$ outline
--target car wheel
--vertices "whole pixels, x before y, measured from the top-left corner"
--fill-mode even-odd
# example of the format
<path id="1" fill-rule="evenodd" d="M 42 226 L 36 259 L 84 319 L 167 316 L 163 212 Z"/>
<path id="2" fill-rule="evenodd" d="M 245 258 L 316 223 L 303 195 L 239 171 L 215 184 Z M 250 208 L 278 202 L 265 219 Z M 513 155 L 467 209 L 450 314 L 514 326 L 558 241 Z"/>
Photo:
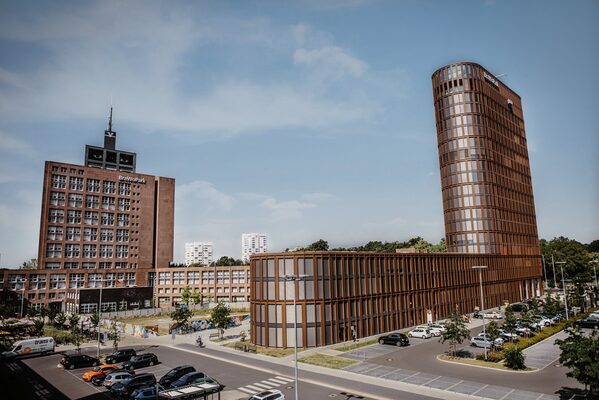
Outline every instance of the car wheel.
<path id="1" fill-rule="evenodd" d="M 471 343 L 471 346 L 474 347 L 478 347 L 476 343 Z"/>
<path id="2" fill-rule="evenodd" d="M 75 368 L 74 365 L 70 365 L 69 368 L 70 370 L 71 368 L 71 370 Z"/>
<path id="3" fill-rule="evenodd" d="M 378 343 L 379 341 L 379 344 L 383 345 L 381 344 L 384 344 L 384 340 L 383 339 L 379 339 Z"/>
<path id="4" fill-rule="evenodd" d="M 400 347 L 401 346 L 401 342 L 399 341 L 397 341 L 396 344 L 397 347 Z"/>
<path id="5" fill-rule="evenodd" d="M 152 366 L 155 364 L 154 361 L 150 361 L 149 365 Z"/>
<path id="6" fill-rule="evenodd" d="M 410 332 L 408 335 L 409 337 L 413 337 L 413 336 Z"/>

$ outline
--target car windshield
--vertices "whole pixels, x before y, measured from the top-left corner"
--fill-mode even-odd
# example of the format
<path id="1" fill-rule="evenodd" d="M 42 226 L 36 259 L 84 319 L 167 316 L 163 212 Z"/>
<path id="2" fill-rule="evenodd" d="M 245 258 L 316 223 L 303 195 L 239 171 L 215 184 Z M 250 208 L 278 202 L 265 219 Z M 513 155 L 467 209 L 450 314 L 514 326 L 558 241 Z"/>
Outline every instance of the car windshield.
<path id="1" fill-rule="evenodd" d="M 98 372 L 102 370 L 102 368 L 100 367 L 95 367 L 91 369 L 93 370 L 91 371 Z"/>
<path id="2" fill-rule="evenodd" d="M 130 361 L 135 362 L 140 360 L 142 358 L 139 356 L 133 356 L 130 360 Z"/>

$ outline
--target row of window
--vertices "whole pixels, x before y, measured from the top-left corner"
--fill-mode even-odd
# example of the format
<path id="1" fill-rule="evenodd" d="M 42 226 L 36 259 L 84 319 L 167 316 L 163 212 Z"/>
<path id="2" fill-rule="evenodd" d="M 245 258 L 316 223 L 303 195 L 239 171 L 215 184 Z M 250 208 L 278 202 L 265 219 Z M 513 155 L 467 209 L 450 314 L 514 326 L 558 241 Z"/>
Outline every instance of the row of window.
<path id="1" fill-rule="evenodd" d="M 230 275 L 228 271 L 216 271 L 216 281 L 214 271 L 195 271 L 185 272 L 181 271 L 175 272 L 159 272 L 158 279 L 159 286 L 172 285 L 199 284 L 201 283 L 206 285 L 215 283 L 219 284 L 235 284 L 242 283 L 249 282 L 249 271 L 241 270 L 233 270 Z"/>
<path id="2" fill-rule="evenodd" d="M 66 227 L 66 233 L 64 228 L 59 226 L 48 226 L 47 233 L 47 240 L 54 240 L 59 241 L 64 239 L 68 241 L 81 241 L 81 227 Z M 104 242 L 111 242 L 115 240 L 115 230 L 108 228 L 100 228 L 100 240 Z M 85 241 L 93 241 L 97 240 L 98 234 L 98 228 L 84 228 L 83 233 L 83 237 Z M 125 229 L 116 229 L 116 242 L 129 242 L 129 230 Z M 66 234 L 62 235 L 64 231 Z"/>
<path id="3" fill-rule="evenodd" d="M 64 244 L 64 258 L 77 258 L 81 257 L 86 258 L 94 258 L 98 256 L 101 258 L 112 258 L 113 256 L 117 258 L 127 258 L 129 255 L 129 245 L 118 245 L 114 246 L 110 245 L 99 245 L 99 254 L 97 251 L 97 245 L 93 244 L 84 244 L 82 254 L 80 251 L 80 245 L 76 244 Z M 61 243 L 48 243 L 46 249 L 46 258 L 62 258 L 62 250 L 63 248 Z M 132 249 L 137 249 L 137 246 L 132 246 Z"/>
<path id="4" fill-rule="evenodd" d="M 66 217 L 66 223 L 71 224 L 81 224 L 83 215 L 83 223 L 87 225 L 98 225 L 101 217 L 101 225 L 111 226 L 115 225 L 115 213 L 103 212 L 101 213 L 93 211 L 86 211 L 83 213 L 79 210 L 67 210 Z M 48 223 L 65 223 L 65 210 L 50 208 L 48 216 Z M 129 214 L 120 214 L 116 214 L 116 226 L 129 226 L 130 222 L 130 218 Z M 132 218 L 139 218 L 139 216 L 132 216 Z"/>
<path id="5" fill-rule="evenodd" d="M 201 287 L 201 293 L 245 293 L 247 288 L 243 286 L 239 287 L 231 287 L 226 286 L 226 287 Z M 183 290 L 178 288 L 163 288 L 158 288 L 158 294 L 169 294 L 172 292 L 174 294 L 181 292 Z"/>
<path id="6" fill-rule="evenodd" d="M 84 187 L 84 177 L 69 176 L 68 179 L 68 190 L 83 191 L 85 186 L 86 192 L 100 192 L 102 188 L 102 193 L 111 194 L 115 194 L 117 191 L 117 182 L 107 180 L 101 181 L 98 179 L 87 178 L 86 183 Z M 51 187 L 55 189 L 67 189 L 67 176 L 58 174 L 52 174 L 51 179 Z M 131 184 L 126 182 L 118 182 L 118 195 L 129 196 L 131 193 Z"/>
<path id="7" fill-rule="evenodd" d="M 118 269 L 137 268 L 137 263 L 119 262 L 98 262 L 100 263 L 92 262 L 65 262 L 63 265 L 59 262 L 46 262 L 44 268 L 47 269 L 100 269 Z"/>
<path id="8" fill-rule="evenodd" d="M 86 195 L 85 198 L 85 208 L 100 209 L 100 200 L 101 200 L 102 209 L 109 210 L 130 211 L 131 200 L 128 198 L 117 198 L 108 196 Z M 67 194 L 63 192 L 51 191 L 50 194 L 50 204 L 56 206 L 65 206 L 67 203 L 69 207 L 83 208 L 83 194 L 71 193 Z"/>

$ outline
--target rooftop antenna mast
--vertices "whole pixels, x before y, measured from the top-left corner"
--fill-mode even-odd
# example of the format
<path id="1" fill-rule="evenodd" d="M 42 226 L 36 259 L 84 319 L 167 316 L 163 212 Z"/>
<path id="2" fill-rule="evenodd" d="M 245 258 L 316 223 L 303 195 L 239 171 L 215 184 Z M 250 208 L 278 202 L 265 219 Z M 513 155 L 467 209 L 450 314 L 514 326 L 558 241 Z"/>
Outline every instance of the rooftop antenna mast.
<path id="1" fill-rule="evenodd" d="M 110 106 L 110 110 L 108 126 L 108 131 L 112 132 L 112 118 L 113 108 L 113 104 L 112 95 L 111 97 Z"/>

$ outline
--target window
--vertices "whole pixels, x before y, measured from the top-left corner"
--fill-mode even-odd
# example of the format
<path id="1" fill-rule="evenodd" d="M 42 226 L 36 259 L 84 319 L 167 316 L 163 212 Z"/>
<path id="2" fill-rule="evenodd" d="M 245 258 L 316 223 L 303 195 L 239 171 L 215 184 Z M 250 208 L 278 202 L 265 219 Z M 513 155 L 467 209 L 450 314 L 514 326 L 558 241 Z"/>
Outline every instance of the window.
<path id="1" fill-rule="evenodd" d="M 112 269 L 112 262 L 100 262 L 99 268 L 102 269 Z"/>
<path id="2" fill-rule="evenodd" d="M 79 245 L 73 244 L 66 244 L 65 247 L 65 257 L 68 258 L 77 258 L 79 257 L 80 249 Z"/>
<path id="3" fill-rule="evenodd" d="M 232 271 L 232 283 L 245 283 L 244 280 L 244 271 L 240 271 L 238 270 L 236 271 Z"/>
<path id="4" fill-rule="evenodd" d="M 29 290 L 36 290 L 45 289 L 46 285 L 46 275 L 44 274 L 31 274 L 29 278 Z"/>
<path id="5" fill-rule="evenodd" d="M 47 240 L 62 240 L 63 234 L 63 227 L 50 226 L 48 227 L 47 236 Z"/>
<path id="6" fill-rule="evenodd" d="M 113 240 L 113 230 L 108 228 L 102 228 L 101 231 L 100 236 L 100 240 L 104 242 L 112 242 Z"/>
<path id="7" fill-rule="evenodd" d="M 60 269 L 61 265 L 62 264 L 54 262 L 50 262 L 45 264 L 45 269 Z"/>
<path id="8" fill-rule="evenodd" d="M 66 287 L 66 274 L 50 274 L 50 278 L 49 289 L 65 289 Z"/>
<path id="9" fill-rule="evenodd" d="M 61 192 L 51 192 L 50 197 L 50 204 L 56 206 L 64 206 L 65 204 L 65 193 Z"/>
<path id="10" fill-rule="evenodd" d="M 86 241 L 96 241 L 97 239 L 97 228 L 86 228 L 88 227 L 84 228 L 84 235 L 83 240 Z"/>
<path id="11" fill-rule="evenodd" d="M 66 240 L 69 241 L 80 241 L 81 239 L 81 229 L 78 227 L 67 227 L 66 230 Z"/>
<path id="12" fill-rule="evenodd" d="M 85 269 L 95 269 L 96 267 L 96 263 L 94 262 L 83 262 L 82 264 L 82 268 Z M 84 247 L 85 249 L 85 244 Z"/>
<path id="13" fill-rule="evenodd" d="M 187 273 L 188 277 L 188 284 L 193 285 L 198 285 L 200 282 L 200 273 L 197 271 L 193 271 L 195 272 L 189 272 Z"/>
<path id="14" fill-rule="evenodd" d="M 180 285 L 185 284 L 185 276 L 184 272 L 173 272 L 173 285 Z"/>
<path id="15" fill-rule="evenodd" d="M 170 272 L 159 272 L 159 285 L 163 286 L 166 285 L 170 285 L 171 283 L 171 276 Z"/>
<path id="16" fill-rule="evenodd" d="M 118 201 L 118 210 L 121 211 L 129 211 L 130 209 L 130 199 L 124 198 L 119 198 Z"/>
<path id="17" fill-rule="evenodd" d="M 99 208 L 99 196 L 95 195 L 86 195 L 86 207 L 88 208 L 92 208 L 96 209 Z"/>
<path id="18" fill-rule="evenodd" d="M 218 271 L 217 274 L 217 284 L 229 284 L 230 282 L 229 275 L 229 271 Z"/>
<path id="19" fill-rule="evenodd" d="M 119 184 L 119 195 L 128 196 L 130 195 L 131 187 L 131 183 L 121 182 Z"/>
<path id="20" fill-rule="evenodd" d="M 64 268 L 67 269 L 78 269 L 79 267 L 79 263 L 77 262 L 65 262 L 64 264 Z"/>
<path id="21" fill-rule="evenodd" d="M 91 288 L 99 288 L 102 284 L 102 274 L 100 273 L 92 273 L 88 274 L 88 287 Z"/>
<path id="22" fill-rule="evenodd" d="M 125 283 L 127 287 L 135 286 L 135 273 L 133 272 L 128 272 L 126 273 L 125 274 Z"/>
<path id="23" fill-rule="evenodd" d="M 202 274 L 202 284 L 214 284 L 214 271 L 203 271 Z"/>
<path id="24" fill-rule="evenodd" d="M 116 182 L 112 181 L 104 181 L 103 184 L 103 193 L 110 194 L 114 194 L 116 191 Z"/>
<path id="25" fill-rule="evenodd" d="M 54 223 L 63 223 L 64 221 L 64 210 L 56 209 L 50 209 L 49 212 L 49 222 Z"/>
<path id="26" fill-rule="evenodd" d="M 102 212 L 102 225 L 113 226 L 114 224 L 114 213 L 110 213 Z"/>
<path id="27" fill-rule="evenodd" d="M 99 257 L 102 258 L 112 258 L 113 254 L 113 246 L 109 245 L 100 245 L 100 253 Z"/>
<path id="28" fill-rule="evenodd" d="M 113 197 L 103 196 L 102 199 L 102 209 L 107 210 L 115 210 L 115 198 Z"/>
<path id="29" fill-rule="evenodd" d="M 47 244 L 46 253 L 46 257 L 51 258 L 61 258 L 62 256 L 62 248 L 61 244 Z"/>
<path id="30" fill-rule="evenodd" d="M 87 191 L 90 192 L 100 192 L 100 181 L 97 179 L 87 179 Z"/>
<path id="31" fill-rule="evenodd" d="M 83 191 L 83 178 L 79 177 L 70 177 L 69 180 L 69 188 L 70 190 Z"/>
<path id="32" fill-rule="evenodd" d="M 97 248 L 95 244 L 84 244 L 83 247 L 83 258 L 95 258 L 96 256 L 96 250 Z M 95 264 L 94 267 L 95 269 Z"/>
<path id="33" fill-rule="evenodd" d="M 82 207 L 83 203 L 83 195 L 81 194 L 70 193 L 68 197 L 68 203 L 69 207 Z"/>
<path id="34" fill-rule="evenodd" d="M 128 256 L 128 246 L 126 245 L 117 245 L 116 248 L 116 258 L 127 258 Z"/>
<path id="35" fill-rule="evenodd" d="M 70 224 L 80 224 L 81 222 L 81 211 L 79 210 L 68 210 L 67 213 L 67 223 Z"/>
<path id="36" fill-rule="evenodd" d="M 98 223 L 98 212 L 90 211 L 85 211 L 84 216 L 84 223 L 87 225 L 97 225 Z"/>
<path id="37" fill-rule="evenodd" d="M 115 262 L 115 268 L 118 269 L 124 269 L 128 268 L 128 263 L 126 262 Z"/>
<path id="38" fill-rule="evenodd" d="M 116 237 L 116 241 L 119 242 L 127 242 L 129 241 L 128 237 L 129 233 L 129 231 L 125 229 L 117 229 Z"/>
<path id="39" fill-rule="evenodd" d="M 120 226 L 129 226 L 129 215 L 125 214 L 117 214 L 117 225 Z"/>
<path id="40" fill-rule="evenodd" d="M 66 187 L 66 176 L 62 175 L 52 174 L 51 181 L 51 186 L 52 188 L 61 189 L 65 189 Z"/>
<path id="41" fill-rule="evenodd" d="M 105 277 L 106 283 L 105 281 L 105 286 L 108 287 L 114 287 L 115 285 L 115 273 L 107 273 Z"/>
<path id="42" fill-rule="evenodd" d="M 96 312 L 97 310 L 97 303 L 84 303 L 80 305 L 81 313 L 84 314 L 91 314 Z"/>
<path id="43" fill-rule="evenodd" d="M 85 279 L 85 274 L 81 273 L 76 273 L 78 274 L 70 274 L 69 277 L 69 288 L 82 288 L 84 287 Z"/>

